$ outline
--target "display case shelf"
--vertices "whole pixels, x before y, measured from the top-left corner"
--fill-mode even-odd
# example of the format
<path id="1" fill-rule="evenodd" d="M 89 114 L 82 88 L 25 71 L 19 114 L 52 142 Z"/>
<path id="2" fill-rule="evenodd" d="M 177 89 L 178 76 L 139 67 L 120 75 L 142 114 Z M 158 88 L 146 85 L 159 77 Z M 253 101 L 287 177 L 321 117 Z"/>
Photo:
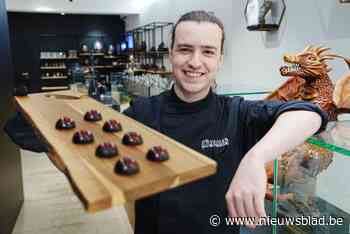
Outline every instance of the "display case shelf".
<path id="1" fill-rule="evenodd" d="M 288 155 L 284 155 L 277 165 L 275 165 L 275 180 L 274 187 L 277 192 L 275 195 L 274 200 L 277 205 L 276 215 L 280 217 L 312 217 L 319 220 L 325 219 L 325 221 L 332 219 L 342 220 L 342 225 L 288 225 L 275 227 L 276 233 L 306 233 L 310 234 L 323 233 L 334 233 L 341 234 L 349 233 L 350 215 L 350 187 L 347 183 L 350 179 L 350 174 L 349 170 L 350 166 L 350 120 L 343 120 L 329 123 L 326 130 L 318 135 L 309 138 L 306 143 L 289 152 Z M 289 194 L 283 200 L 281 194 Z"/>
<path id="2" fill-rule="evenodd" d="M 328 130 L 323 133 L 319 135 L 321 136 L 311 137 L 308 141 L 309 143 L 322 147 L 331 151 L 339 153 L 342 155 L 350 157 L 350 120 L 346 120 L 342 121 L 330 122 L 328 125 Z M 330 137 L 325 137 L 325 135 L 330 135 Z M 328 139 L 332 139 L 333 142 L 329 142 L 331 141 Z"/>

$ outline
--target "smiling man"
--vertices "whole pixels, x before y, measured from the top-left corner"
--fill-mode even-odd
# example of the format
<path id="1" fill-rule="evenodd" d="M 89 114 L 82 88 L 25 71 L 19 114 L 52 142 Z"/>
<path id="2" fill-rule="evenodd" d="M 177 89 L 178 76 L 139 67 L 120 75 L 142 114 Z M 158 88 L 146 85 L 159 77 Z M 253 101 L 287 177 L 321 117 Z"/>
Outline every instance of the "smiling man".
<path id="1" fill-rule="evenodd" d="M 239 226 L 226 226 L 223 221 L 219 226 L 211 226 L 210 217 L 220 217 L 222 221 L 226 217 L 258 217 L 265 216 L 264 203 L 266 184 L 265 164 L 276 158 L 283 153 L 301 143 L 315 132 L 323 130 L 327 122 L 327 116 L 317 107 L 307 102 L 288 102 L 246 101 L 239 97 L 231 98 L 214 94 L 211 88 L 218 70 L 223 62 L 223 53 L 225 34 L 222 22 L 216 17 L 203 11 L 193 11 L 182 16 L 173 28 L 170 56 L 175 84 L 172 89 L 157 96 L 136 99 L 131 107 L 123 113 L 198 151 L 217 162 L 218 170 L 215 175 L 136 202 L 136 219 L 135 234 L 222 233 L 239 233 Z"/>
<path id="2" fill-rule="evenodd" d="M 193 21 L 185 21 L 177 26 L 176 31 L 176 37 L 173 43 L 170 58 L 173 70 L 174 77 L 176 77 L 175 91 L 179 98 L 187 102 L 194 102 L 204 98 L 208 95 L 210 87 L 221 64 L 222 64 L 223 56 L 221 52 L 221 39 L 223 36 L 220 27 L 216 24 L 205 22 L 200 23 Z"/>

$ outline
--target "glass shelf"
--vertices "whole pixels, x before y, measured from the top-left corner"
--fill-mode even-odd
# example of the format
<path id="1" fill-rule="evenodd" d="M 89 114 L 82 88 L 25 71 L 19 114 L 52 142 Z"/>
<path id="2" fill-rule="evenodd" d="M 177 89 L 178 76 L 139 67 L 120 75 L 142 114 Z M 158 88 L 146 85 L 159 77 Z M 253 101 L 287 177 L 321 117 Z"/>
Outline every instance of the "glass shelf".
<path id="1" fill-rule="evenodd" d="M 322 133 L 318 136 L 312 137 L 308 140 L 309 143 L 322 147 L 331 151 L 339 153 L 342 155 L 350 157 L 350 120 L 346 120 L 342 121 L 330 122 L 327 127 L 327 130 Z"/>
<path id="2" fill-rule="evenodd" d="M 348 157 L 350 157 L 350 120 L 344 120 L 329 123 L 326 130 L 320 134 L 312 137 L 304 144 L 282 156 L 282 160 L 275 164 L 275 180 L 274 188 L 277 191 L 274 197 L 274 202 L 276 205 L 275 215 L 278 217 L 298 217 L 300 222 L 302 217 L 309 218 L 316 224 L 316 219 L 328 221 L 331 217 L 334 222 L 336 218 L 342 221 L 342 225 L 286 225 L 274 227 L 276 232 L 286 234 L 291 233 L 295 234 L 304 233 L 312 234 L 321 233 L 337 233 L 341 234 L 349 233 L 350 215 L 350 187 L 347 183 L 350 179 L 350 161 Z"/>

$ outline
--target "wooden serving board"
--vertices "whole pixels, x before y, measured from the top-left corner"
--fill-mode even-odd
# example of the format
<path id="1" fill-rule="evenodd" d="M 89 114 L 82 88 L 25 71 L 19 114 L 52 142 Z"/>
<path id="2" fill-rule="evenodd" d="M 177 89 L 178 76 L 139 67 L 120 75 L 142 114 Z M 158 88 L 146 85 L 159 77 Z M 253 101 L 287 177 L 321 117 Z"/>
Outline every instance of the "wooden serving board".
<path id="1" fill-rule="evenodd" d="M 157 193 L 212 175 L 216 172 L 216 162 L 158 132 L 153 130 L 134 120 L 98 102 L 91 98 L 67 91 L 62 92 L 33 94 L 26 97 L 15 97 L 16 102 L 20 109 L 49 147 L 51 158 L 56 165 L 60 165 L 76 193 L 88 211 L 92 212 L 109 208 L 114 205 L 119 205 Z M 130 176 L 122 176 L 114 173 L 115 162 L 122 156 L 129 156 L 137 160 L 141 169 L 138 174 Z M 120 155 L 112 159 L 101 159 L 95 156 L 95 151 L 97 144 L 110 141 L 117 145 Z M 169 152 L 170 160 L 160 163 L 150 162 L 144 157 L 149 148 L 157 145 L 165 147 Z M 87 145 L 77 145 L 72 143 L 72 137 L 75 132 L 82 129 L 89 130 L 94 134 L 95 143 Z M 143 137 L 144 143 L 138 146 L 126 146 L 121 143 L 123 134 L 130 131 L 136 131 Z M 63 116 L 71 117 L 76 123 L 76 128 L 68 131 L 56 130 L 55 125 L 56 121 Z M 122 124 L 123 131 L 113 134 L 103 132 L 102 127 L 105 120 L 114 119 Z M 93 123 L 88 122 L 83 120 L 84 114 L 92 108 L 101 112 L 103 120 Z"/>

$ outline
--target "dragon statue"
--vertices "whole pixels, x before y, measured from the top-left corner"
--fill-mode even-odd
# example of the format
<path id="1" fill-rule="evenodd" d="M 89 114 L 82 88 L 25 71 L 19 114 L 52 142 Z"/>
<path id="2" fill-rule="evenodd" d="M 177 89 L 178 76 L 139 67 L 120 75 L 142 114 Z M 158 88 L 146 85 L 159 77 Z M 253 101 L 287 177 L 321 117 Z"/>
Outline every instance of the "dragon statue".
<path id="1" fill-rule="evenodd" d="M 267 100 L 277 100 L 281 101 L 302 100 L 311 102 L 317 105 L 327 113 L 330 121 L 336 121 L 339 114 L 346 113 L 350 113 L 350 73 L 345 75 L 333 85 L 332 81 L 328 74 L 331 70 L 326 61 L 338 58 L 343 59 L 350 68 L 350 60 L 342 56 L 329 53 L 330 48 L 307 46 L 301 53 L 293 54 L 287 54 L 283 56 L 284 62 L 288 64 L 280 68 L 281 75 L 285 77 L 289 77 L 281 86 L 265 98 Z M 312 197 L 314 197 L 316 182 L 316 176 L 322 171 L 328 168 L 332 161 L 333 156 L 332 152 L 306 142 L 283 155 L 279 161 L 279 177 L 284 180 L 279 182 L 290 188 L 298 184 L 303 184 L 304 191 L 302 193 L 307 193 L 301 199 L 296 188 L 285 191 L 278 195 L 277 200 L 284 201 L 294 201 L 294 204 L 299 203 L 296 207 L 307 209 L 301 214 L 308 215 L 315 215 L 315 212 L 311 211 L 312 203 Z M 273 184 L 273 162 L 265 166 L 269 183 L 266 195 L 267 199 L 272 200 L 271 182 Z M 313 185 L 306 184 L 313 180 Z"/>
<path id="2" fill-rule="evenodd" d="M 347 63 L 350 69 L 350 59 L 334 54 L 326 54 L 325 52 L 329 50 L 329 48 L 316 47 L 307 46 L 302 53 L 294 55 L 285 54 L 283 60 L 291 65 L 281 67 L 280 70 L 281 75 L 290 77 L 285 83 L 267 97 L 265 98 L 268 100 L 279 100 L 283 101 L 300 100 L 309 101 L 317 105 L 322 109 L 327 112 L 329 116 L 329 120 L 333 121 L 337 119 L 338 114 L 349 112 L 350 102 L 350 74 L 348 74 L 338 81 L 335 88 L 328 74 L 332 70 L 326 63 L 327 60 L 331 60 L 335 58 L 342 58 Z"/>

